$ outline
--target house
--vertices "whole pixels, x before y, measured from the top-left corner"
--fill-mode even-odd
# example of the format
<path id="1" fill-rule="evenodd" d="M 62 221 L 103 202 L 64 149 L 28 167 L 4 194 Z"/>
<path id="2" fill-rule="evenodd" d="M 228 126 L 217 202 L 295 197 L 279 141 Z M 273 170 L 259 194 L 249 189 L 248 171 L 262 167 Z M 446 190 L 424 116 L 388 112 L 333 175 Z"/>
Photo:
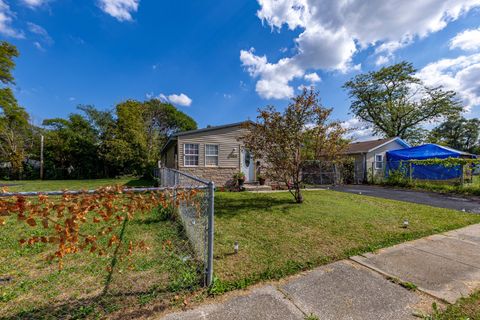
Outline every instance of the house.
<path id="1" fill-rule="evenodd" d="M 390 138 L 350 143 L 344 154 L 347 156 L 354 158 L 354 183 L 361 183 L 366 182 L 370 171 L 370 174 L 383 173 L 385 168 L 386 152 L 389 151 L 410 148 L 410 145 L 399 137 Z"/>
<path id="2" fill-rule="evenodd" d="M 245 127 L 246 121 L 218 126 L 214 126 L 201 129 L 176 133 L 171 136 L 161 151 L 161 163 L 164 167 L 177 169 L 183 172 L 187 172 L 195 176 L 209 180 L 214 181 L 216 185 L 223 186 L 232 182 L 233 175 L 239 172 L 244 172 L 246 182 L 251 182 L 256 181 L 256 169 L 257 165 L 249 152 L 243 148 L 242 143 L 238 140 L 245 132 Z"/>

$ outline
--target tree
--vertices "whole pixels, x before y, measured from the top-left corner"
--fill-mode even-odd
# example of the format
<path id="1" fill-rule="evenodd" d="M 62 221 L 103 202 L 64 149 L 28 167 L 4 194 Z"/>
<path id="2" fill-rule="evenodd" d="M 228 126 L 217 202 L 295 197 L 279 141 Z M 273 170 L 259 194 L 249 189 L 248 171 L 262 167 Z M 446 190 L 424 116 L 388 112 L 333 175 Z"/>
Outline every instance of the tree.
<path id="1" fill-rule="evenodd" d="M 260 110 L 256 123 L 248 123 L 248 129 L 241 139 L 246 149 L 250 151 L 255 159 L 259 160 L 265 164 L 265 175 L 272 180 L 285 183 L 297 203 L 303 203 L 303 197 L 301 191 L 301 175 L 302 165 L 306 157 L 305 146 L 306 140 L 311 145 L 317 158 L 327 158 L 332 161 L 346 148 L 346 142 L 342 137 L 345 131 L 339 122 L 333 122 L 329 121 L 332 110 L 321 106 L 317 93 L 312 90 L 304 89 L 303 93 L 294 98 L 283 113 L 279 112 L 272 105 Z"/>
<path id="2" fill-rule="evenodd" d="M 429 133 L 428 141 L 431 142 L 449 146 L 453 148 L 468 152 L 474 152 L 478 146 L 480 130 L 480 119 L 466 119 L 461 116 L 454 116 L 449 118 L 444 122 L 435 128 Z"/>
<path id="3" fill-rule="evenodd" d="M 49 128 L 45 133 L 45 156 L 47 165 L 50 169 L 60 169 L 64 172 L 59 176 L 55 171 L 50 173 L 52 177 L 96 178 L 101 176 L 102 166 L 98 156 L 98 151 L 99 141 L 97 132 L 87 118 L 80 114 L 70 114 L 68 119 L 57 118 L 44 120 L 43 125 Z"/>
<path id="4" fill-rule="evenodd" d="M 420 129 L 422 124 L 458 114 L 462 109 L 454 91 L 445 91 L 440 87 L 426 87 L 420 79 L 415 76 L 416 71 L 410 62 L 402 62 L 391 66 L 382 68 L 378 71 L 357 75 L 343 86 L 347 91 L 352 101 L 350 108 L 351 112 L 357 117 L 371 125 L 375 134 L 380 134 L 386 137 L 400 137 L 407 140 L 416 135 L 416 131 Z"/>
<path id="5" fill-rule="evenodd" d="M 14 96 L 12 89 L 8 86 L 14 84 L 14 80 L 12 71 L 15 66 L 13 59 L 19 55 L 17 49 L 12 45 L 3 41 L 0 44 L 0 81 L 3 85 L 0 89 L 0 157 L 11 164 L 12 170 L 15 176 L 19 177 L 23 169 L 23 162 L 25 159 L 28 147 L 31 142 L 31 128 L 29 122 L 29 116 L 25 109 L 20 106 Z"/>

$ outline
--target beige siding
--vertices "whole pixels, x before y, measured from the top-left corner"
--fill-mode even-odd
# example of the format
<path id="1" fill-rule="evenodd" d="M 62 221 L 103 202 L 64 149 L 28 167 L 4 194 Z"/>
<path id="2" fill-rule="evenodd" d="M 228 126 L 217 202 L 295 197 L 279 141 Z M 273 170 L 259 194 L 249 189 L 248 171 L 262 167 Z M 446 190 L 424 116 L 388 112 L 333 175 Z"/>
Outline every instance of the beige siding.
<path id="1" fill-rule="evenodd" d="M 382 154 L 384 158 L 384 162 L 386 161 L 385 156 L 386 158 L 386 152 L 400 149 L 404 149 L 405 147 L 401 144 L 398 141 L 394 140 L 379 148 L 371 152 L 367 153 L 367 166 L 370 170 L 373 166 L 373 164 L 375 160 L 375 155 L 380 154 Z"/>
<path id="2" fill-rule="evenodd" d="M 240 149 L 241 143 L 237 140 L 245 131 L 242 127 L 234 127 L 226 128 L 182 136 L 178 136 L 178 158 L 179 168 L 184 168 L 184 145 L 190 143 L 199 144 L 199 167 L 205 167 L 205 145 L 210 144 L 219 145 L 219 151 L 218 168 L 234 168 L 240 171 Z"/>

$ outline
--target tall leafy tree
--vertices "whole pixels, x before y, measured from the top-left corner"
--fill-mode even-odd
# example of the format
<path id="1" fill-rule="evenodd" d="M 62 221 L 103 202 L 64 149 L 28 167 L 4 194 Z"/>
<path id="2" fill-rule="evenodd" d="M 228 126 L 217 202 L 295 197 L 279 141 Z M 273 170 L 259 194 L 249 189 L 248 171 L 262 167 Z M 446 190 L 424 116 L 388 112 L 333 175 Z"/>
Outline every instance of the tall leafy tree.
<path id="1" fill-rule="evenodd" d="M 473 119 L 467 119 L 461 116 L 455 116 L 449 118 L 430 132 L 428 139 L 431 142 L 437 143 L 449 146 L 453 148 L 469 152 L 475 152 L 478 147 L 480 131 L 480 119 L 475 118 Z"/>
<path id="2" fill-rule="evenodd" d="M 45 153 L 48 166 L 47 173 L 56 178 L 62 177 L 77 178 L 95 178 L 99 176 L 101 171 L 101 164 L 98 157 L 98 136 L 96 131 L 87 118 L 79 114 L 71 114 L 67 119 L 57 118 L 44 120 L 43 125 L 49 129 L 46 133 Z"/>
<path id="3" fill-rule="evenodd" d="M 31 128 L 29 122 L 29 116 L 25 109 L 20 106 L 15 98 L 12 90 L 9 86 L 14 84 L 14 78 L 12 72 L 15 66 L 14 58 L 18 57 L 19 54 L 16 47 L 4 41 L 0 42 L 0 82 L 2 86 L 0 88 L 0 157 L 11 164 L 14 175 L 18 177 L 23 170 L 23 163 L 28 151 L 28 147 L 31 143 Z"/>
<path id="4" fill-rule="evenodd" d="M 394 65 L 382 68 L 380 70 L 358 75 L 343 85 L 352 100 L 350 111 L 357 117 L 369 124 L 375 133 L 388 137 L 400 137 L 408 140 L 413 137 L 417 136 L 422 124 L 457 114 L 461 111 L 462 107 L 456 97 L 456 93 L 452 91 L 446 91 L 439 87 L 426 87 L 419 78 L 415 76 L 416 71 L 412 64 L 407 62 L 402 62 Z"/>
<path id="5" fill-rule="evenodd" d="M 305 142 L 309 141 L 308 146 L 315 153 L 316 158 L 321 157 L 333 160 L 343 151 L 347 144 L 346 140 L 342 138 L 345 131 L 339 122 L 329 121 L 332 110 L 322 106 L 318 97 L 318 93 L 304 89 L 303 93 L 293 98 L 291 103 L 287 107 L 284 112 L 279 112 L 272 105 L 260 110 L 256 123 L 249 124 L 247 132 L 241 139 L 246 147 L 252 153 L 254 158 L 265 163 L 266 176 L 274 181 L 285 183 L 298 204 L 303 202 L 303 196 L 301 190 L 302 177 L 301 173 L 303 162 L 307 160 L 308 154 L 305 150 Z"/>

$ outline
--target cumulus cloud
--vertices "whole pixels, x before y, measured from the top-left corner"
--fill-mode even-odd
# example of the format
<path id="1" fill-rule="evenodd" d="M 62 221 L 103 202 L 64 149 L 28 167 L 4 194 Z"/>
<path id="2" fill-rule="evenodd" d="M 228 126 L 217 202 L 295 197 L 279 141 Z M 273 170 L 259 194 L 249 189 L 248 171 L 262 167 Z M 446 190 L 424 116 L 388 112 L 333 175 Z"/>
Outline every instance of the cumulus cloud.
<path id="1" fill-rule="evenodd" d="M 469 55 L 464 55 L 451 59 L 444 59 L 428 64 L 418 72 L 418 76 L 429 86 L 435 86 L 442 85 L 446 89 L 453 90 L 458 93 L 463 102 L 467 112 L 471 110 L 474 106 L 480 105 L 480 53 Z"/>
<path id="2" fill-rule="evenodd" d="M 18 38 L 24 38 L 24 35 L 22 31 L 16 30 L 16 29 L 12 27 L 13 18 L 15 17 L 14 13 L 11 11 L 9 6 L 4 0 L 0 0 L 0 34 L 1 34 L 7 37 Z"/>
<path id="3" fill-rule="evenodd" d="M 133 21 L 132 14 L 133 12 L 137 12 L 139 5 L 140 0 L 99 0 L 99 7 L 106 13 L 117 19 L 119 21 Z"/>
<path id="4" fill-rule="evenodd" d="M 454 49 L 458 48 L 467 51 L 471 51 L 480 49 L 480 28 L 476 29 L 467 29 L 462 32 L 457 34 L 454 38 L 451 39 L 450 44 L 450 49 Z"/>
<path id="5" fill-rule="evenodd" d="M 321 79 L 319 75 L 317 73 L 313 72 L 313 73 L 306 74 L 303 78 L 313 84 L 321 81 Z"/>
<path id="6" fill-rule="evenodd" d="M 186 95 L 182 93 L 178 95 L 177 94 L 173 94 L 168 96 L 168 100 L 173 104 L 181 106 L 190 106 L 193 100 Z"/>
<path id="7" fill-rule="evenodd" d="M 256 15 L 274 30 L 281 31 L 284 26 L 291 30 L 300 29 L 301 33 L 294 40 L 297 50 L 292 56 L 283 58 L 275 62 L 269 62 L 266 56 L 257 55 L 253 49 L 240 51 L 240 59 L 242 64 L 252 77 L 257 78 L 256 90 L 261 97 L 281 99 L 292 97 L 294 89 L 289 85 L 292 80 L 303 77 L 307 69 L 347 72 L 353 68 L 352 61 L 355 54 L 368 47 L 376 46 L 377 64 L 388 63 L 396 50 L 410 44 L 417 38 L 421 38 L 442 29 L 451 21 L 455 20 L 461 15 L 475 7 L 480 7 L 480 0 L 413 0 L 395 1 L 373 0 L 369 1 L 357 0 L 346 1 L 328 0 L 258 0 L 260 8 Z"/>
<path id="8" fill-rule="evenodd" d="M 156 96 L 152 93 L 147 93 L 146 96 L 147 99 L 157 99 L 161 101 L 173 104 L 179 106 L 190 106 L 193 101 L 190 97 L 183 93 L 177 94 L 166 95 L 162 93 Z"/>

